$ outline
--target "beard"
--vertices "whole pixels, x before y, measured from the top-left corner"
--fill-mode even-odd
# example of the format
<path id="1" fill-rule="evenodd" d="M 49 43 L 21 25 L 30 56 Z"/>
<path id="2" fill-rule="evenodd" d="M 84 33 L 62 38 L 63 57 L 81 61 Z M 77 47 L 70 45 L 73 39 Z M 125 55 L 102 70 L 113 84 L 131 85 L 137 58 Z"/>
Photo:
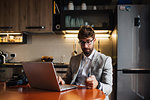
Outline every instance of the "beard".
<path id="1" fill-rule="evenodd" d="M 92 53 L 93 49 L 92 47 L 92 49 L 88 48 L 83 48 L 82 50 L 85 55 L 88 56 Z"/>

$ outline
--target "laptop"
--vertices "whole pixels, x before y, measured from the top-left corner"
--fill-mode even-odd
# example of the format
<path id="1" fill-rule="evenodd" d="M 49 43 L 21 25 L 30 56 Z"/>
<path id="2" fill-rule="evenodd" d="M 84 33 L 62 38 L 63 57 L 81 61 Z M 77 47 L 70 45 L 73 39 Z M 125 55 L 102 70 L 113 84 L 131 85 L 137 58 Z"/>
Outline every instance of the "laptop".
<path id="1" fill-rule="evenodd" d="M 34 88 L 45 89 L 53 91 L 62 91 L 75 88 L 78 86 L 72 85 L 60 85 L 58 82 L 56 72 L 54 68 L 54 67 L 53 63 L 49 62 L 24 62 L 23 65 L 24 70 L 28 80 L 31 87 Z"/>

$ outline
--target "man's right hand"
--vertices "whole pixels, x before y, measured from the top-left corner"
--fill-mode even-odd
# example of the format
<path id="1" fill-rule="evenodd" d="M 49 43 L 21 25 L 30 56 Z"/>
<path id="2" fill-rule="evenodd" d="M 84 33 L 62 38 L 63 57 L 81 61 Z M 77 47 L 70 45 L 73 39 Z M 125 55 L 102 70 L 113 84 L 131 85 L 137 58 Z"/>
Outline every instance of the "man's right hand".
<path id="1" fill-rule="evenodd" d="M 59 84 L 65 84 L 65 81 L 59 76 L 57 76 L 57 77 Z"/>

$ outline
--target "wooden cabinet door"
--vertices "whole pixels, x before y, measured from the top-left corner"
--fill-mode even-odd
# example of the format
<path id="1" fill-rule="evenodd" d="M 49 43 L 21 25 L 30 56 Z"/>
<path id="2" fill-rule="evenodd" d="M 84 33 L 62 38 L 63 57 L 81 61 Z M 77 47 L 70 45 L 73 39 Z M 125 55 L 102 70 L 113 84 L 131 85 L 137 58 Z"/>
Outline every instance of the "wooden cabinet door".
<path id="1" fill-rule="evenodd" d="M 0 3 L 0 29 L 1 31 L 5 31 L 6 29 L 6 27 L 10 27 L 9 20 L 8 15 L 9 17 L 9 11 L 8 13 L 9 9 L 9 2 L 6 0 L 1 0 Z"/>
<path id="2" fill-rule="evenodd" d="M 45 31 L 46 31 L 52 32 L 52 21 L 53 23 L 52 18 L 52 0 L 38 0 L 43 2 L 41 2 L 41 6 L 40 13 L 41 11 L 40 16 L 40 24 L 45 25 Z"/>
<path id="3" fill-rule="evenodd" d="M 19 17 L 18 9 L 19 1 L 17 0 L 1 0 L 0 3 L 0 31 L 19 31 L 19 29 L 18 25 L 19 21 L 18 17 Z"/>
<path id="4" fill-rule="evenodd" d="M 51 32 L 52 30 L 52 1 L 50 0 L 21 0 L 20 3 L 20 27 L 22 31 L 41 32 L 41 31 L 44 32 Z"/>

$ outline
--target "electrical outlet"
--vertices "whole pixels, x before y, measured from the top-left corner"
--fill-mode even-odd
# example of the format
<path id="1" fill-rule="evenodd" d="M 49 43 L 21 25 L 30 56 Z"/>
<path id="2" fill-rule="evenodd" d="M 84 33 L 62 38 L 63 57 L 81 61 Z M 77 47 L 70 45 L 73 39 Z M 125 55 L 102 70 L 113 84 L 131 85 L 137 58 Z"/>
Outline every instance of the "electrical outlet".
<path id="1" fill-rule="evenodd" d="M 12 57 L 16 57 L 16 53 L 13 53 L 9 55 Z"/>

